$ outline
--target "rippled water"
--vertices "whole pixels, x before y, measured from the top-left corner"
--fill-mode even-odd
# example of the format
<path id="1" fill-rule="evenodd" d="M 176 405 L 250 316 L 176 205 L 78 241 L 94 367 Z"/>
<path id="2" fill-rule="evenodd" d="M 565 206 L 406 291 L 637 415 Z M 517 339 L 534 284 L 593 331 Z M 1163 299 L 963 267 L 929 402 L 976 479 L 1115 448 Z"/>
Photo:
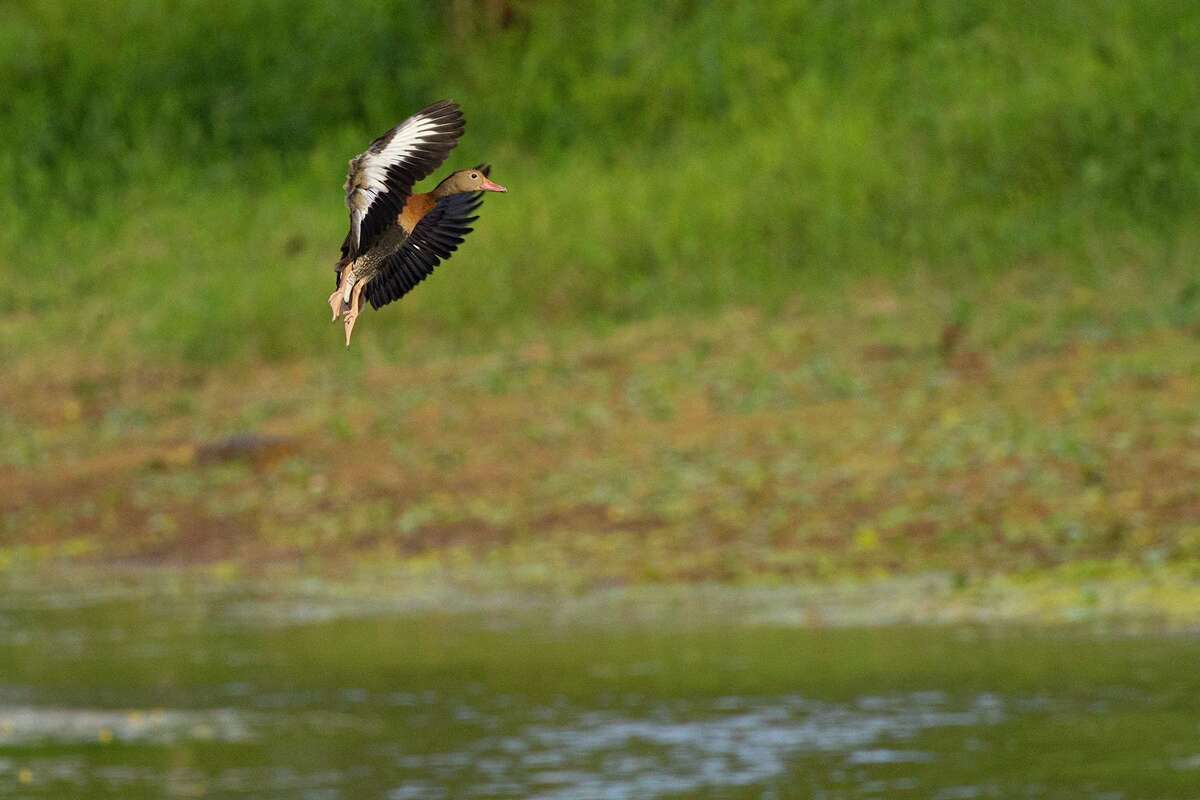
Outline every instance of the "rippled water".
<path id="1" fill-rule="evenodd" d="M 1002 702 L 984 695 L 958 711 L 933 692 L 920 695 L 870 698 L 848 705 L 820 703 L 799 696 L 753 701 L 728 696 L 708 703 L 654 704 L 638 709 L 638 716 L 568 707 L 532 709 L 535 720 L 503 734 L 493 735 L 512 714 L 510 702 L 489 711 L 465 705 L 441 710 L 478 728 L 478 735 L 445 752 L 412 754 L 401 744 L 380 743 L 372 751 L 395 771 L 389 798 L 447 797 L 446 783 L 460 785 L 467 796 L 640 798 L 762 784 L 785 774 L 789 765 L 807 757 L 817 763 L 836 755 L 839 768 L 934 761 L 932 753 L 905 747 L 920 732 L 934 728 L 970 728 L 1003 720 Z M 165 711 L 105 711 L 43 707 L 0 708 L 0 745 L 17 751 L 39 747 L 105 744 L 171 747 L 260 742 L 282 729 L 301 727 L 323 737 L 337 731 L 384 736 L 383 728 L 353 715 L 330 713 L 261 713 L 223 709 L 201 712 Z M 292 769 L 221 769 L 214 775 L 184 770 L 170 772 L 104 767 L 91 772 L 78 754 L 40 762 L 37 775 L 44 780 L 82 787 L 93 781 L 113 791 L 140 783 L 152 786 L 164 781 L 186 795 L 180 784 L 204 787 L 205 793 L 328 788 L 304 796 L 335 796 L 343 777 L 337 770 L 308 774 Z"/>
<path id="2" fill-rule="evenodd" d="M 291 591 L 284 593 L 177 587 L 67 592 L 9 591 L 0 610 L 0 797 L 47 798 L 229 797 L 234 798 L 565 798 L 1002 797 L 1199 797 L 1200 784 L 1200 647 L 1192 636 L 1127 636 L 1080 630 L 1039 631 L 954 627 L 805 630 L 678 598 L 651 614 L 646 603 L 581 601 L 577 609 L 497 598 L 478 603 Z"/>

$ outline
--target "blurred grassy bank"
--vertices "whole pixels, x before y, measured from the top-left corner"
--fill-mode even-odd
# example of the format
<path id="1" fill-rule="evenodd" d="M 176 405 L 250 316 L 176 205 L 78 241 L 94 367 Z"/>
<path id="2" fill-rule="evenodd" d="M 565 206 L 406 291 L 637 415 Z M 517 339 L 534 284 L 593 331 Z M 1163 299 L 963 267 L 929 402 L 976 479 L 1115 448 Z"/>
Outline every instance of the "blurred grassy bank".
<path id="1" fill-rule="evenodd" d="M 77 563 L 261 566 L 284 561 L 341 576 L 351 564 L 400 564 L 419 574 L 461 577 L 487 572 L 507 585 L 586 586 L 651 582 L 836 580 L 941 572 L 966 584 L 994 575 L 1101 577 L 1162 573 L 1200 576 L 1200 331 L 1193 306 L 1135 272 L 1114 277 L 1104 293 L 1031 272 L 1014 272 L 978 290 L 993 304 L 956 309 L 954 298 L 924 280 L 864 283 L 855 295 L 823 307 L 801 301 L 771 316 L 742 308 L 691 321 L 669 318 L 620 326 L 606 335 L 562 325 L 476 353 L 440 352 L 417 333 L 411 358 L 401 359 L 372 342 L 334 371 L 321 361 L 213 370 L 194 365 L 133 370 L 98 363 L 53 381 L 35 364 L 11 371 L 2 387 L 0 568 L 20 572 L 64 560 Z"/>
<path id="2" fill-rule="evenodd" d="M 366 320 L 362 331 L 398 353 L 416 329 L 444 338 L 487 342 L 499 329 L 709 311 L 728 304 L 778 310 L 788 297 L 867 276 L 926 270 L 960 286 L 1018 264 L 1088 278 L 1127 267 L 1176 277 L 1195 267 L 1183 231 L 1194 229 L 1200 202 L 1200 84 L 1186 79 L 1200 50 L 1200 7 L 1177 3 L 787 2 L 699 4 L 677 0 L 630 11 L 624 3 L 496 2 L 231 3 L 131 0 L 107 3 L 15 1 L 0 7 L 0 207 L 1 347 L 52 359 L 65 350 L 133 362 L 287 359 L 337 353 L 335 333 L 319 322 L 345 220 L 339 191 L 346 160 L 375 135 L 431 99 L 450 95 L 464 104 L 470 125 L 453 165 L 490 160 L 512 193 L 488 201 L 478 228 L 459 257 L 401 306 Z"/>
<path id="3" fill-rule="evenodd" d="M 412 3 L 15 0 L 0 8 L 0 367 L 0 567 L 18 571 L 59 560 L 108 564 L 404 563 L 416 571 L 480 567 L 529 584 L 866 578 L 936 570 L 966 585 L 982 575 L 1174 572 L 1191 582 L 1200 568 L 1200 269 L 1200 83 L 1190 79 L 1200 47 L 1200 6 L 1170 3 L 827 2 L 572 4 L 548 0 Z M 446 95 L 465 105 L 469 129 L 449 167 L 489 160 L 509 194 L 491 197 L 462 251 L 402 303 L 364 318 L 348 353 L 324 303 L 346 220 L 340 191 L 346 160 L 405 114 Z"/>

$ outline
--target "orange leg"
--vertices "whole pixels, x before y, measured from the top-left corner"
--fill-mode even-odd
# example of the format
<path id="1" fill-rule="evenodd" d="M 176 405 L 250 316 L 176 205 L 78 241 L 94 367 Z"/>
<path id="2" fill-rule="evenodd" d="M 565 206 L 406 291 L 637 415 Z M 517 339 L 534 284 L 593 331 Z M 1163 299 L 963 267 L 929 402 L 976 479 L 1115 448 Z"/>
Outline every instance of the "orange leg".
<path id="1" fill-rule="evenodd" d="M 342 271 L 338 288 L 330 295 L 328 302 L 333 313 L 332 320 L 336 321 L 343 312 L 343 300 L 348 282 L 351 280 L 352 270 L 348 267 Z"/>
<path id="2" fill-rule="evenodd" d="M 367 280 L 356 282 L 352 290 L 348 306 L 343 312 L 343 317 L 346 347 L 349 347 L 352 333 L 355 323 L 362 307 L 362 292 Z"/>

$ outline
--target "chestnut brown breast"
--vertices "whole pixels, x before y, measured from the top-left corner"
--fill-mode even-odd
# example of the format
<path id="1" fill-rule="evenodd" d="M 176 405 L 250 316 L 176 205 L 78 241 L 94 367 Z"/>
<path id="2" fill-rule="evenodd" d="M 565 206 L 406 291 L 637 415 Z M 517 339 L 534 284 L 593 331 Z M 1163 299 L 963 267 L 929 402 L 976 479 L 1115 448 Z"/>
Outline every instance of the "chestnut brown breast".
<path id="1" fill-rule="evenodd" d="M 410 234 L 421 219 L 432 209 L 436 202 L 430 193 L 426 193 L 410 195 L 398 218 L 398 223 L 406 234 Z"/>

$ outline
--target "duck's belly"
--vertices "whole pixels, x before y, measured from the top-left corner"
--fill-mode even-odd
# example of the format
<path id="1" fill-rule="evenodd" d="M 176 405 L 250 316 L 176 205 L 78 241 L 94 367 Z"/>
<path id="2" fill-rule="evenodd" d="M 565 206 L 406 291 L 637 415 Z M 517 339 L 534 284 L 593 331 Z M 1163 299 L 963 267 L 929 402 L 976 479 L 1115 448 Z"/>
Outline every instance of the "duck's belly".
<path id="1" fill-rule="evenodd" d="M 351 272 L 352 278 L 355 283 L 366 281 L 378 274 L 387 258 L 399 250 L 405 242 L 407 235 L 403 228 L 397 225 L 390 228 L 375 242 L 369 250 L 358 257 L 351 266 Z"/>

